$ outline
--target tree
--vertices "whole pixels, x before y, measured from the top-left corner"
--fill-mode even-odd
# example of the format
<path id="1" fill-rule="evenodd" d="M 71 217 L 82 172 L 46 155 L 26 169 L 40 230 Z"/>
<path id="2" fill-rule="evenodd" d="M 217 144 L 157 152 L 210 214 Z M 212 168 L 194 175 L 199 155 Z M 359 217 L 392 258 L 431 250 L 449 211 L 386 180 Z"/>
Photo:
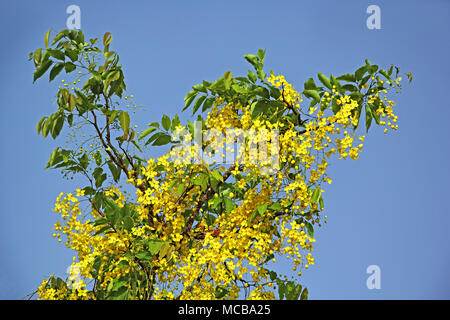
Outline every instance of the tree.
<path id="1" fill-rule="evenodd" d="M 393 112 L 394 102 L 388 99 L 388 90 L 401 88 L 398 68 L 381 69 L 368 61 L 354 72 L 335 77 L 318 73 L 318 83 L 311 77 L 304 84 L 301 94 L 282 76 L 263 72 L 265 50 L 244 57 L 252 67 L 246 77 L 236 77 L 229 71 L 215 81 L 194 85 L 185 98 L 185 109 L 192 108 L 193 114 L 199 113 L 196 121 L 183 125 L 178 116 L 163 116 L 160 122 L 152 121 L 145 130 L 136 131 L 129 113 L 129 106 L 136 108 L 132 95 L 127 94 L 123 69 L 117 53 L 110 50 L 112 35 L 107 32 L 103 38 L 86 41 L 81 30 L 64 30 L 57 33 L 50 44 L 50 30 L 44 36 L 45 48 L 39 48 L 29 55 L 35 66 L 34 82 L 49 70 L 49 81 L 54 80 L 63 70 L 70 80 L 63 81 L 56 94 L 57 111 L 39 120 L 36 129 L 44 137 L 57 138 L 65 126 L 72 132 L 66 148 L 58 147 L 53 151 L 46 167 L 61 170 L 64 177 L 85 176 L 87 185 L 73 192 L 59 194 L 54 209 L 61 217 L 54 227 L 54 236 L 76 252 L 69 277 L 65 280 L 54 276 L 44 280 L 37 291 L 40 299 L 274 299 L 307 299 L 308 291 L 294 278 L 281 275 L 272 270 L 276 259 L 286 259 L 298 275 L 315 262 L 311 254 L 314 241 L 314 229 L 326 221 L 322 184 L 332 182 L 326 172 L 330 157 L 357 159 L 363 147 L 364 135 L 359 134 L 360 118 L 364 112 L 366 132 L 373 123 L 396 131 L 397 116 Z M 145 152 L 163 144 L 171 148 L 163 157 L 146 159 Z"/>

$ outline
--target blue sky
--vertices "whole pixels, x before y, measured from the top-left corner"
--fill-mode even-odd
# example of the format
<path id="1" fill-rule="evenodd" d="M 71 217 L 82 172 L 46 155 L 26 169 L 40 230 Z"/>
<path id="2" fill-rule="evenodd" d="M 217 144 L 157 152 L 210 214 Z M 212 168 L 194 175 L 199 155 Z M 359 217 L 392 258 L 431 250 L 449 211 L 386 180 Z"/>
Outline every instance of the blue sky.
<path id="1" fill-rule="evenodd" d="M 62 276 L 71 262 L 71 252 L 52 238 L 52 227 L 57 215 L 51 211 L 56 197 L 61 191 L 71 192 L 77 185 L 72 181 L 62 180 L 58 172 L 43 169 L 52 150 L 64 141 L 64 135 L 55 141 L 36 136 L 35 125 L 41 116 L 53 112 L 55 87 L 44 79 L 32 84 L 32 64 L 26 60 L 28 53 L 43 45 L 43 35 L 50 28 L 57 30 L 65 29 L 67 5 L 75 4 L 81 7 L 81 26 L 88 37 L 100 37 L 109 30 L 114 37 L 112 48 L 120 53 L 128 88 L 137 102 L 148 108 L 137 120 L 141 125 L 160 120 L 163 113 L 170 115 L 179 113 L 182 120 L 190 118 L 188 113 L 180 114 L 184 96 L 193 85 L 203 80 L 214 80 L 230 69 L 235 74 L 247 74 L 248 65 L 242 56 L 266 48 L 266 67 L 284 75 L 300 90 L 305 80 L 318 72 L 340 74 L 354 71 L 367 59 L 381 66 L 398 65 L 402 71 L 414 73 L 414 81 L 396 98 L 399 130 L 385 136 L 379 127 L 369 133 L 359 161 L 333 161 L 329 171 L 333 181 L 324 194 L 328 224 L 317 232 L 315 249 L 316 265 L 305 272 L 302 281 L 309 289 L 311 299 L 450 299 L 449 209 L 446 203 L 450 173 L 448 165 L 450 108 L 447 95 L 450 66 L 449 26 L 450 0 L 411 1 L 364 1 L 360 0 L 324 1 L 69 1 L 1 1 L 0 8 L 1 115 L 0 119 L 2 155 L 0 159 L 2 174 L 0 192 L 0 299 L 19 299 L 31 292 L 52 272 Z M 368 30 L 366 8 L 372 4 L 380 5 L 381 13 L 381 30 Z M 381 267 L 381 290 L 368 290 L 366 268 L 374 264 Z"/>

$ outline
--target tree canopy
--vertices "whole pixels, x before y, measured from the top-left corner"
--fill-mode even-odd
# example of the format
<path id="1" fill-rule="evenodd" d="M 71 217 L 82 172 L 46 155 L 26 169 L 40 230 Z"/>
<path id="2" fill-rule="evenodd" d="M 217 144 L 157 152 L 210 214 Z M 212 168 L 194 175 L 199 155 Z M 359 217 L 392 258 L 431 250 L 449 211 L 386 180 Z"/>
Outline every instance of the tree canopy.
<path id="1" fill-rule="evenodd" d="M 54 225 L 54 236 L 75 252 L 69 277 L 64 280 L 55 276 L 45 279 L 37 291 L 41 299 L 307 299 L 309 290 L 301 285 L 301 273 L 313 264 L 314 230 L 325 222 L 323 186 L 332 182 L 326 170 L 332 158 L 356 160 L 363 148 L 365 133 L 375 124 L 384 128 L 384 132 L 398 128 L 390 90 L 401 90 L 399 69 L 393 66 L 383 69 L 367 61 L 354 72 L 337 76 L 318 73 L 316 78 L 307 78 L 300 92 L 282 76 L 264 69 L 265 50 L 244 56 L 251 68 L 245 76 L 235 76 L 228 70 L 219 79 L 194 85 L 184 99 L 184 110 L 192 110 L 193 120 L 183 124 L 178 115 L 164 115 L 160 121 L 150 113 L 148 127 L 140 130 L 132 122 L 134 113 L 140 109 L 126 88 L 124 71 L 117 52 L 111 50 L 112 35 L 108 32 L 100 39 L 86 39 L 81 30 L 62 30 L 51 39 L 50 31 L 45 34 L 43 47 L 29 54 L 35 66 L 33 82 L 48 73 L 50 82 L 66 72 L 56 93 L 56 112 L 41 118 L 36 127 L 37 134 L 55 139 L 66 129 L 69 133 L 66 145 L 58 147 L 52 152 L 46 167 L 60 170 L 64 177 L 84 176 L 86 183 L 70 193 L 61 193 L 57 198 L 54 210 L 60 218 Z M 289 277 L 276 272 L 277 261 L 289 262 L 297 277 Z M 158 158 L 148 157 L 155 148 L 166 145 L 169 152 Z"/>

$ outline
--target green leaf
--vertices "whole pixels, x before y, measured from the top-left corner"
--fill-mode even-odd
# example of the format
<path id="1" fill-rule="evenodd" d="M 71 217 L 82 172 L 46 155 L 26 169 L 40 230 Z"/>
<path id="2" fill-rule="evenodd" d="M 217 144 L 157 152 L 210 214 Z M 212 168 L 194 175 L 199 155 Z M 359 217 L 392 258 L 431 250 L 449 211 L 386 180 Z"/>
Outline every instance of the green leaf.
<path id="1" fill-rule="evenodd" d="M 220 197 L 216 198 L 214 198 L 213 203 L 211 207 L 211 208 L 215 210 L 215 209 L 219 208 L 218 207 L 222 202 L 222 198 Z"/>
<path id="2" fill-rule="evenodd" d="M 120 260 L 118 264 L 119 267 L 129 267 L 129 262 L 126 260 Z"/>
<path id="3" fill-rule="evenodd" d="M 226 71 L 223 76 L 223 78 L 227 81 L 231 81 L 232 77 L 232 72 L 230 71 Z"/>
<path id="4" fill-rule="evenodd" d="M 225 288 L 220 286 L 216 286 L 215 291 L 215 297 L 216 299 L 220 299 L 224 297 L 228 294 L 229 290 L 228 290 Z"/>
<path id="5" fill-rule="evenodd" d="M 371 75 L 376 74 L 374 73 L 378 70 L 378 66 L 376 65 L 370 65 L 372 66 L 368 66 L 367 69 L 367 70 L 369 73 Z"/>
<path id="6" fill-rule="evenodd" d="M 111 160 L 107 162 L 107 163 L 112 175 L 115 182 L 118 182 L 120 178 L 121 173 L 121 169 L 117 167 L 116 166 Z"/>
<path id="7" fill-rule="evenodd" d="M 329 78 L 323 74 L 319 72 L 318 75 L 319 80 L 329 89 L 331 90 L 332 88 L 332 86 Z"/>
<path id="8" fill-rule="evenodd" d="M 186 110 L 195 99 L 198 93 L 199 92 L 192 90 L 194 91 L 192 91 L 186 95 L 185 100 L 185 108 L 184 106 L 183 111 Z"/>
<path id="9" fill-rule="evenodd" d="M 306 287 L 301 294 L 300 300 L 308 300 L 308 290 Z"/>
<path id="10" fill-rule="evenodd" d="M 69 57 L 72 61 L 73 62 L 74 62 L 78 59 L 78 55 L 75 50 L 67 49 L 65 51 L 65 55 Z"/>
<path id="11" fill-rule="evenodd" d="M 95 184 L 96 188 L 100 188 L 105 180 L 107 179 L 107 176 L 104 172 L 103 174 L 103 169 L 100 167 L 98 167 L 93 171 L 93 175 L 95 180 Z M 87 164 L 89 163 L 89 159 L 86 159 Z M 87 165 L 84 165 L 83 166 L 86 170 Z M 83 155 L 86 156 L 86 154 Z"/>
<path id="12" fill-rule="evenodd" d="M 193 114 L 195 114 L 199 108 L 206 98 L 206 96 L 202 96 L 198 98 L 195 103 L 193 109 Z"/>
<path id="13" fill-rule="evenodd" d="M 52 45 L 56 44 L 56 42 L 57 42 L 65 36 L 67 35 L 68 31 L 69 30 L 63 30 L 60 32 L 53 38 Z"/>
<path id="14" fill-rule="evenodd" d="M 133 227 L 134 226 L 134 222 L 132 218 L 128 216 L 127 216 L 123 218 L 122 223 L 123 221 L 123 226 L 126 230 L 130 231 Z"/>
<path id="15" fill-rule="evenodd" d="M 279 299 L 282 300 L 284 299 L 286 291 L 286 286 L 284 282 L 280 280 L 278 282 L 277 280 L 278 289 Z"/>
<path id="16" fill-rule="evenodd" d="M 315 82 L 313 78 L 309 78 L 304 84 L 304 85 L 305 90 L 313 90 L 317 89 L 316 83 Z"/>
<path id="17" fill-rule="evenodd" d="M 337 80 L 341 80 L 349 82 L 355 82 L 356 80 L 355 75 L 349 73 L 347 74 L 342 75 L 338 77 L 337 76 Z"/>
<path id="18" fill-rule="evenodd" d="M 119 116 L 119 119 L 121 127 L 123 131 L 123 132 L 127 134 L 129 130 L 130 120 L 129 114 L 127 112 L 123 111 L 122 110 Z"/>
<path id="19" fill-rule="evenodd" d="M 248 79 L 252 81 L 254 83 L 256 83 L 257 78 L 255 74 L 250 70 L 248 70 Z"/>
<path id="20" fill-rule="evenodd" d="M 258 65 L 257 70 L 257 74 L 258 78 L 262 81 L 264 81 L 265 77 L 265 72 L 264 74 L 263 70 L 260 65 Z"/>
<path id="21" fill-rule="evenodd" d="M 48 49 L 47 51 L 49 54 L 51 56 L 59 60 L 65 61 L 63 60 L 65 60 L 65 56 L 63 52 L 55 49 Z"/>
<path id="22" fill-rule="evenodd" d="M 42 127 L 42 125 L 44 121 L 47 117 L 45 116 L 41 118 L 37 124 L 36 127 L 37 134 L 40 134 Z"/>
<path id="23" fill-rule="evenodd" d="M 40 48 L 35 50 L 33 55 L 34 63 L 35 67 L 38 66 L 41 60 L 41 56 L 42 48 Z"/>
<path id="24" fill-rule="evenodd" d="M 311 203 L 313 203 L 313 204 L 317 202 L 321 194 L 321 190 L 320 188 L 316 188 L 313 193 L 311 199 Z"/>
<path id="25" fill-rule="evenodd" d="M 159 128 L 159 123 L 157 122 L 153 122 L 149 124 L 148 125 L 148 126 L 156 128 Z"/>
<path id="26" fill-rule="evenodd" d="M 45 60 L 37 67 L 34 73 L 34 75 L 33 82 L 34 82 L 44 74 L 49 68 L 52 64 L 53 63 L 52 60 Z"/>
<path id="27" fill-rule="evenodd" d="M 378 113 L 376 112 L 377 108 L 373 103 L 372 105 L 370 105 L 372 115 L 377 125 L 381 124 L 380 123 L 380 117 Z"/>
<path id="28" fill-rule="evenodd" d="M 136 255 L 137 258 L 144 260 L 150 260 L 154 257 L 153 256 L 150 252 L 144 251 L 140 252 L 139 251 Z"/>
<path id="29" fill-rule="evenodd" d="M 252 214 L 248 220 L 248 223 L 252 222 L 256 217 L 265 213 L 267 209 L 267 204 L 260 204 Z"/>
<path id="30" fill-rule="evenodd" d="M 368 75 L 362 78 L 362 79 L 359 83 L 360 86 L 365 85 L 371 77 L 371 76 L 369 73 Z"/>
<path id="31" fill-rule="evenodd" d="M 208 92 L 204 85 L 202 84 L 198 84 L 196 85 L 195 85 L 192 87 L 195 91 L 200 92 L 206 93 Z"/>
<path id="32" fill-rule="evenodd" d="M 171 142 L 171 138 L 170 135 L 164 134 L 163 134 L 157 138 L 153 143 L 152 145 L 155 146 L 159 146 L 167 144 Z"/>
<path id="33" fill-rule="evenodd" d="M 208 181 L 208 176 L 205 174 L 200 174 L 200 175 L 192 180 L 193 183 L 201 187 L 201 188 L 204 192 L 207 188 L 209 186 L 207 185 Z"/>
<path id="34" fill-rule="evenodd" d="M 247 223 L 251 223 L 259 214 L 259 212 L 260 211 L 256 210 L 252 212 L 252 214 L 248 220 Z"/>
<path id="35" fill-rule="evenodd" d="M 319 94 L 316 90 L 307 90 L 303 91 L 303 93 L 306 97 L 315 99 L 316 101 L 320 101 L 321 98 Z"/>
<path id="36" fill-rule="evenodd" d="M 149 138 L 145 144 L 146 145 L 147 145 L 154 141 L 161 136 L 165 134 L 166 133 L 160 132 L 158 132 L 156 133 Z"/>
<path id="37" fill-rule="evenodd" d="M 150 253 L 154 255 L 154 254 L 158 253 L 162 246 L 167 243 L 167 242 L 160 240 L 154 239 L 149 241 L 149 249 Z"/>
<path id="38" fill-rule="evenodd" d="M 367 65 L 365 66 L 363 66 L 356 70 L 355 75 L 356 80 L 360 81 L 366 72 L 367 70 Z"/>
<path id="39" fill-rule="evenodd" d="M 44 43 L 46 48 L 48 48 L 49 37 L 51 29 L 50 31 L 50 29 L 45 33 L 44 38 Z"/>
<path id="40" fill-rule="evenodd" d="M 229 198 L 224 198 L 225 210 L 228 214 L 229 213 L 234 209 L 234 205 L 233 201 Z"/>
<path id="41" fill-rule="evenodd" d="M 216 98 L 214 97 L 210 97 L 206 99 L 204 103 L 202 108 L 202 112 L 203 112 L 211 108 Z"/>
<path id="42" fill-rule="evenodd" d="M 75 70 L 76 69 L 76 65 L 71 62 L 66 62 L 65 65 L 65 72 L 68 73 L 69 73 Z"/>
<path id="43" fill-rule="evenodd" d="M 122 286 L 116 290 L 114 290 L 111 294 L 110 298 L 113 300 L 126 300 L 128 297 L 129 292 L 127 291 L 129 290 L 126 286 Z"/>
<path id="44" fill-rule="evenodd" d="M 300 289 L 300 293 L 297 286 L 293 281 L 288 281 L 286 284 L 286 300 L 297 300 L 297 299 L 300 294 L 301 290 L 301 286 Z M 298 292 L 298 295 L 297 294 Z"/>
<path id="45" fill-rule="evenodd" d="M 372 117 L 372 113 L 368 105 L 365 106 L 366 122 L 366 131 L 367 133 L 371 125 L 373 116 Z"/>
<path id="46" fill-rule="evenodd" d="M 332 74 L 331 73 L 330 78 L 331 85 L 337 87 L 335 88 L 340 88 L 340 84 L 338 79 Z"/>
<path id="47" fill-rule="evenodd" d="M 263 64 L 264 62 L 265 55 L 266 51 L 265 49 L 263 50 L 264 49 L 259 49 L 257 53 L 259 58 L 260 58 L 261 63 Z"/>
<path id="48" fill-rule="evenodd" d="M 171 120 L 168 116 L 164 114 L 161 121 L 162 126 L 167 132 L 170 128 L 171 124 Z"/>
<path id="49" fill-rule="evenodd" d="M 347 91 L 354 92 L 358 90 L 357 87 L 351 84 L 346 84 L 342 86 L 341 85 L 341 89 L 344 89 L 342 90 Z"/>
<path id="50" fill-rule="evenodd" d="M 216 180 L 224 182 L 223 181 L 223 177 L 219 171 L 215 170 L 211 172 L 211 174 Z"/>
<path id="51" fill-rule="evenodd" d="M 391 80 L 391 78 L 387 71 L 382 69 L 378 72 L 380 72 L 380 74 L 382 74 L 386 79 Z"/>
<path id="52" fill-rule="evenodd" d="M 300 284 L 296 284 L 294 289 L 292 293 L 292 299 L 294 300 L 298 300 L 298 298 L 299 298 L 302 291 L 302 286 Z"/>
<path id="53" fill-rule="evenodd" d="M 264 214 L 266 212 L 268 205 L 264 204 L 266 205 L 258 205 L 257 210 L 260 215 Z"/>
<path id="54" fill-rule="evenodd" d="M 50 72 L 49 79 L 49 81 L 51 81 L 61 72 L 64 67 L 65 64 L 63 63 L 57 63 L 52 69 Z"/>
<path id="55" fill-rule="evenodd" d="M 95 226 L 104 225 L 108 223 L 108 220 L 106 218 L 102 217 L 100 218 L 99 218 L 95 220 L 93 225 Z"/>
<path id="56" fill-rule="evenodd" d="M 244 58 L 251 64 L 256 68 L 258 64 L 258 57 L 255 55 L 245 55 Z"/>
<path id="57" fill-rule="evenodd" d="M 359 125 L 360 121 L 362 108 L 362 104 L 360 103 L 359 103 L 357 108 L 355 112 L 356 112 L 357 122 L 355 126 L 354 124 L 354 130 L 356 130 Z"/>
<path id="58" fill-rule="evenodd" d="M 48 134 L 50 130 L 51 126 L 53 123 L 53 118 L 51 115 L 45 122 L 43 125 L 42 130 L 42 135 L 45 139 Z"/>
<path id="59" fill-rule="evenodd" d="M 72 112 L 75 107 L 76 101 L 76 99 L 74 95 L 70 94 L 69 97 L 69 111 Z"/>
<path id="60" fill-rule="evenodd" d="M 307 231 L 308 235 L 312 238 L 314 238 L 314 230 L 312 224 L 308 222 L 305 223 L 305 224 Z"/>
<path id="61" fill-rule="evenodd" d="M 358 101 L 362 99 L 363 98 L 363 94 L 361 92 L 357 91 L 356 92 L 352 92 L 350 95 L 350 96 L 353 100 Z"/>
<path id="62" fill-rule="evenodd" d="M 196 96 L 198 92 L 195 90 L 191 90 L 184 98 L 185 103 L 189 98 L 191 98 L 192 96 Z"/>
<path id="63" fill-rule="evenodd" d="M 270 98 L 270 93 L 266 88 L 259 86 L 252 91 L 255 93 L 255 94 L 261 97 L 268 99 Z"/>
<path id="64" fill-rule="evenodd" d="M 95 193 L 94 189 L 92 187 L 88 186 L 82 189 L 85 191 L 85 195 L 94 195 Z"/>
<path id="65" fill-rule="evenodd" d="M 106 32 L 104 35 L 103 40 L 103 44 L 105 47 L 109 45 L 110 44 L 112 40 L 112 36 L 110 32 Z"/>
<path id="66" fill-rule="evenodd" d="M 252 115 L 252 119 L 253 119 L 257 118 L 260 114 L 265 113 L 272 107 L 274 106 L 271 101 L 266 99 L 261 99 L 263 100 L 258 100 L 257 102 L 253 104 L 251 109 Z"/>
<path id="67" fill-rule="evenodd" d="M 172 120 L 171 127 L 171 131 L 174 132 L 177 126 L 179 126 L 181 123 L 178 115 L 176 113 L 174 117 Z"/>
<path id="68" fill-rule="evenodd" d="M 79 29 L 77 33 L 77 42 L 80 43 L 84 43 L 85 40 L 84 35 L 81 29 Z"/>
<path id="69" fill-rule="evenodd" d="M 177 188 L 177 195 L 180 196 L 181 196 L 185 188 L 184 189 L 185 185 L 183 184 L 179 184 Z"/>
<path id="70" fill-rule="evenodd" d="M 277 277 L 278 276 L 276 272 L 274 271 L 269 271 L 270 280 L 272 281 L 276 281 L 275 280 Z"/>
<path id="71" fill-rule="evenodd" d="M 114 70 L 116 71 L 109 72 L 105 80 L 105 84 L 107 87 L 110 83 L 119 79 L 121 75 L 121 72 L 118 70 Z"/>
<path id="72" fill-rule="evenodd" d="M 48 162 L 45 168 L 49 168 L 53 166 L 55 164 L 56 164 L 55 158 L 56 159 L 58 154 L 59 154 L 60 149 L 58 146 L 51 154 Z"/>
<path id="73" fill-rule="evenodd" d="M 138 139 L 139 140 L 141 140 L 147 136 L 151 133 L 155 131 L 157 129 L 155 128 L 149 128 L 145 130 L 144 130 Z"/>
<path id="74" fill-rule="evenodd" d="M 54 121 L 51 130 L 51 134 L 53 139 L 55 139 L 59 134 L 63 127 L 64 123 L 64 116 L 60 116 Z"/>
<path id="75" fill-rule="evenodd" d="M 270 89 L 270 94 L 274 99 L 278 99 L 281 95 L 281 91 L 278 88 L 274 87 L 271 86 Z"/>
<path id="76" fill-rule="evenodd" d="M 135 140 L 133 140 L 131 141 L 134 146 L 142 153 L 143 153 L 142 149 L 141 148 L 137 143 Z"/>
<path id="77" fill-rule="evenodd" d="M 273 203 L 269 206 L 269 210 L 270 209 L 274 211 L 278 211 L 282 209 L 282 207 L 280 203 L 279 202 L 275 202 Z"/>
<path id="78" fill-rule="evenodd" d="M 168 243 L 164 243 L 160 250 L 158 254 L 160 258 L 162 258 L 167 257 L 169 261 L 171 258 L 172 249 L 170 244 Z"/>

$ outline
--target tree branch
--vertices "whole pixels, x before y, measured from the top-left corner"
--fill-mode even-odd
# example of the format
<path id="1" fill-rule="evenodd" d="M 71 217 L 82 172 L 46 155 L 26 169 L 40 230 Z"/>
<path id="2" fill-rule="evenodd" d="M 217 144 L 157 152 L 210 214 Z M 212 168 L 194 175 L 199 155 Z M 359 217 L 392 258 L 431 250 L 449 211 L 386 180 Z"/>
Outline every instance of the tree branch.
<path id="1" fill-rule="evenodd" d="M 214 190 L 211 185 L 209 185 L 206 191 L 200 198 L 195 208 L 185 226 L 183 234 L 187 234 L 188 231 L 192 229 L 193 224 L 198 215 L 200 210 L 203 205 L 210 197 L 214 192 Z M 234 164 L 224 173 L 222 177 L 223 177 L 222 181 L 218 181 L 217 188 L 218 188 L 231 176 L 232 172 L 236 168 L 236 164 Z M 242 165 L 240 165 L 239 168 L 242 168 Z"/>

